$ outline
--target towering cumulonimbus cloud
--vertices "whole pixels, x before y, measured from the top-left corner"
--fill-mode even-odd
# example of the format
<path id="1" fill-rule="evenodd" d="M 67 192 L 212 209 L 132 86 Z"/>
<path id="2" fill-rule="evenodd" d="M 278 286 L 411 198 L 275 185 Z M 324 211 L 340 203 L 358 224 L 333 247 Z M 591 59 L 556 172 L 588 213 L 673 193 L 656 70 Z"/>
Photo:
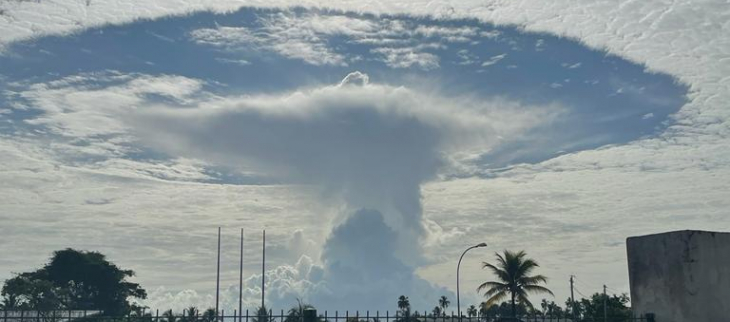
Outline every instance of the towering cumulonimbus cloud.
<path id="1" fill-rule="evenodd" d="M 372 84 L 365 73 L 353 72 L 336 85 L 313 88 L 284 95 L 209 99 L 192 108 L 159 107 L 136 111 L 129 115 L 138 135 L 149 144 L 174 154 L 199 158 L 226 165 L 252 167 L 287 180 L 322 188 L 324 198 L 341 206 L 342 212 L 323 249 L 324 282 L 332 287 L 353 289 L 339 294 L 367 294 L 356 289 L 377 287 L 403 293 L 411 291 L 434 297 L 430 284 L 415 274 L 415 267 L 422 262 L 420 245 L 424 237 L 420 185 L 436 176 L 440 167 L 458 152 L 489 149 L 503 136 L 514 135 L 539 123 L 554 113 L 550 108 L 536 109 L 531 113 L 518 112 L 513 109 L 465 99 L 451 99 L 406 88 Z M 390 306 L 392 299 L 380 296 L 368 300 L 373 308 Z M 354 303 L 358 301 L 340 301 L 335 297 L 319 294 L 311 297 L 331 303 Z"/>

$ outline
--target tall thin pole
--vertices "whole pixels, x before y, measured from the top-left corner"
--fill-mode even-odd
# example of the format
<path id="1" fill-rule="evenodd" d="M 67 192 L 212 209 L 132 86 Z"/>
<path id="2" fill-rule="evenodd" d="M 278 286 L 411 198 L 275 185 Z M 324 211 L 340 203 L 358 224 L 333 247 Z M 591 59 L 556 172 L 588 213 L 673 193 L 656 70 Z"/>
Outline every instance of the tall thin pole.
<path id="1" fill-rule="evenodd" d="M 608 316 L 607 311 L 607 298 L 608 300 L 607 293 L 607 286 L 605 285 L 603 285 L 603 289 L 604 303 L 604 322 L 606 322 L 608 321 L 607 316 Z"/>
<path id="2" fill-rule="evenodd" d="M 265 306 L 265 262 L 266 258 L 265 253 L 265 241 L 266 243 L 265 234 L 265 230 L 263 230 L 263 234 L 262 253 L 262 259 L 263 257 L 262 264 L 262 288 L 261 305 L 262 310 Z"/>
<path id="3" fill-rule="evenodd" d="M 465 254 L 470 250 L 474 248 L 482 247 L 486 247 L 488 245 L 485 243 L 480 243 L 480 244 L 472 246 L 466 249 L 462 254 L 459 259 L 457 266 L 456 282 L 457 290 L 457 313 L 459 320 L 460 321 L 461 321 L 460 300 L 459 279 L 460 264 Z"/>
<path id="4" fill-rule="evenodd" d="M 219 299 L 220 277 L 220 255 L 221 233 L 221 229 L 222 228 L 218 227 L 218 235 L 217 256 L 217 266 L 216 287 L 216 317 L 218 316 L 219 308 Z"/>
<path id="5" fill-rule="evenodd" d="M 575 302 L 574 295 L 574 277 L 572 274 L 570 277 L 570 283 L 571 299 L 572 309 L 573 321 L 577 321 L 577 315 Z"/>
<path id="6" fill-rule="evenodd" d="M 241 321 L 242 306 L 242 297 L 243 275 L 243 267 L 244 245 L 244 231 L 245 230 L 241 229 L 240 253 L 239 282 L 239 307 L 238 311 L 239 315 L 239 322 Z"/>

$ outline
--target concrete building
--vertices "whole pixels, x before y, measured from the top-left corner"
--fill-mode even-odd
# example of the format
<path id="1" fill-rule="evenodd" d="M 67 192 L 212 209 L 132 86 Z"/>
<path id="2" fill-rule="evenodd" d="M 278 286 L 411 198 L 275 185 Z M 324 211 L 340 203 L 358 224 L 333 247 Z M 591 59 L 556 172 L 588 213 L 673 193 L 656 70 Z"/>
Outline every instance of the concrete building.
<path id="1" fill-rule="evenodd" d="M 656 322 L 701 322 L 730 321 L 730 233 L 723 233 L 699 231 L 679 231 L 652 235 L 627 238 L 627 247 L 632 306 L 636 315 L 654 313 Z"/>

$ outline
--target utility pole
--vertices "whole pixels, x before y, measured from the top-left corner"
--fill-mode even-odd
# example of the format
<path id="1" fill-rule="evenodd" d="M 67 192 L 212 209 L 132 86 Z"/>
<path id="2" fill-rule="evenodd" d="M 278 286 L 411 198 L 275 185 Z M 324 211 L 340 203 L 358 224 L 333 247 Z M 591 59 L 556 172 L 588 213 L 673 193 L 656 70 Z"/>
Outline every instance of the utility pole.
<path id="1" fill-rule="evenodd" d="M 265 306 L 265 257 L 265 230 L 263 230 L 263 234 L 262 253 L 262 259 L 263 257 L 262 264 L 262 285 L 261 290 L 262 288 L 261 306 L 262 310 Z"/>
<path id="2" fill-rule="evenodd" d="M 572 308 L 573 322 L 576 322 L 577 320 L 577 313 L 574 296 L 574 277 L 572 274 L 570 277 L 570 282 L 571 300 Z"/>
<path id="3" fill-rule="evenodd" d="M 243 321 L 242 320 L 242 297 L 243 275 L 243 267 L 244 245 L 244 231 L 245 230 L 241 229 L 240 253 L 240 258 L 239 281 L 239 307 L 238 311 L 239 315 L 239 322 Z"/>
<path id="4" fill-rule="evenodd" d="M 218 319 L 219 309 L 219 298 L 220 276 L 220 255 L 221 233 L 221 227 L 218 227 L 218 235 L 217 256 L 217 265 L 216 286 L 216 320 Z"/>
<path id="5" fill-rule="evenodd" d="M 606 294 L 606 286 L 604 283 L 603 288 L 603 322 L 608 322 L 608 294 Z"/>

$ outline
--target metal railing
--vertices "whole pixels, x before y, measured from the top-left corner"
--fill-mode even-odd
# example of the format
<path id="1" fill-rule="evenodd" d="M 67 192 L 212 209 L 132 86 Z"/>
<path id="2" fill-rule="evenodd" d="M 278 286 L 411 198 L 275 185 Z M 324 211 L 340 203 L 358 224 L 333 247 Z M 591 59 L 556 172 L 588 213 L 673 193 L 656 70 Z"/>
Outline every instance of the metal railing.
<path id="1" fill-rule="evenodd" d="M 265 315 L 254 310 L 247 310 L 240 313 L 234 310 L 232 314 L 228 314 L 223 310 L 217 314 L 203 311 L 189 312 L 185 310 L 180 314 L 170 314 L 171 311 L 135 312 L 122 316 L 104 316 L 101 311 L 68 310 L 46 311 L 0 311 L 0 322 L 503 322 L 635 322 L 655 322 L 652 317 L 643 317 L 608 316 L 607 320 L 603 316 L 594 318 L 590 317 L 585 317 L 574 320 L 570 315 L 546 315 L 536 312 L 532 314 L 519 315 L 516 320 L 509 315 L 501 315 L 479 314 L 470 316 L 466 315 L 458 316 L 454 314 L 443 314 L 435 316 L 430 312 L 413 312 L 409 314 L 404 314 L 400 311 L 325 311 L 314 314 L 315 318 L 310 321 L 306 321 L 305 316 L 298 313 L 290 313 L 283 310 L 275 311 L 269 310 Z"/>

